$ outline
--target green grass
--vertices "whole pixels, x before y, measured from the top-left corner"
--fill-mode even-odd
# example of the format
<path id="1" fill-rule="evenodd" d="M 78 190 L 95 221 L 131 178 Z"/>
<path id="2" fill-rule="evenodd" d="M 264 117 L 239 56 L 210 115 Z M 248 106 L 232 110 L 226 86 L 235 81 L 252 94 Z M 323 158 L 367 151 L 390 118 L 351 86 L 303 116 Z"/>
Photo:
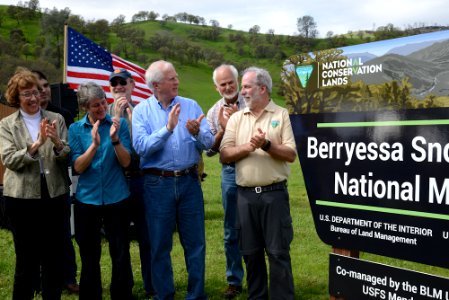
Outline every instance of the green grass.
<path id="1" fill-rule="evenodd" d="M 191 98 L 196 100 L 203 110 L 205 115 L 209 109 L 220 97 L 215 89 L 214 84 L 212 80 L 212 70 L 206 67 L 193 67 L 188 65 L 174 64 L 177 72 L 179 75 L 180 84 L 179 87 L 179 95 L 186 97 Z"/>
<path id="2" fill-rule="evenodd" d="M 299 164 L 297 160 L 292 166 L 292 174 L 289 181 L 290 201 L 295 236 L 291 248 L 291 254 L 296 295 L 296 299 L 305 300 L 319 300 L 330 299 L 327 293 L 328 281 L 328 256 L 332 248 L 320 241 L 315 230 L 308 200 Z M 222 299 L 222 292 L 226 286 L 225 273 L 225 259 L 223 247 L 223 211 L 221 203 L 220 174 L 221 166 L 215 157 L 204 157 L 205 163 L 205 170 L 208 175 L 203 185 L 203 190 L 205 202 L 206 244 L 206 292 L 210 299 Z M 10 299 L 13 280 L 15 259 L 13 243 L 9 231 L 0 230 L 0 299 Z M 176 299 L 183 299 L 186 293 L 187 285 L 187 277 L 182 248 L 175 232 L 172 255 L 175 285 L 176 289 Z M 437 275 L 449 277 L 449 270 L 371 254 L 362 253 L 361 258 Z M 144 299 L 144 294 L 137 243 L 132 241 L 131 248 L 131 253 L 135 284 L 134 293 L 138 299 Z M 101 262 L 103 279 L 104 299 L 109 299 L 109 293 L 108 288 L 110 280 L 111 270 L 110 261 L 106 242 L 104 242 Z M 69 295 L 65 293 L 61 299 L 66 300 L 78 299 L 73 295 Z M 81 264 L 78 257 L 78 274 L 81 268 Z M 237 299 L 246 299 L 246 292 Z M 246 283 L 243 287 L 246 291 Z"/>

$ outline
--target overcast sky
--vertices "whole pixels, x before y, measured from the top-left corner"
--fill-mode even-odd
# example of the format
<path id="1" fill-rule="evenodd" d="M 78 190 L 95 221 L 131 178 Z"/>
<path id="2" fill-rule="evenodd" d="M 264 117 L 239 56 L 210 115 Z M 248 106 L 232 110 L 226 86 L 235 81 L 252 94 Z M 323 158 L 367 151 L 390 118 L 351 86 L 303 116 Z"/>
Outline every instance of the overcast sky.
<path id="1" fill-rule="evenodd" d="M 360 30 L 371 30 L 389 23 L 401 28 L 418 23 L 423 23 L 427 25 L 449 25 L 449 6 L 447 0 L 298 0 L 227 0 L 223 1 L 203 0 L 196 1 L 176 0 L 127 0 L 123 1 L 111 0 L 60 0 L 56 1 L 44 0 L 39 0 L 41 9 L 51 8 L 63 9 L 67 6 L 73 14 L 81 15 L 85 20 L 91 20 L 106 19 L 111 21 L 121 14 L 125 15 L 127 22 L 131 21 L 132 16 L 139 11 L 155 11 L 161 16 L 165 14 L 172 15 L 183 12 L 203 17 L 208 22 L 213 19 L 218 21 L 221 27 L 226 27 L 231 23 L 234 29 L 248 31 L 253 25 L 260 25 L 261 33 L 265 33 L 270 29 L 274 29 L 276 34 L 285 34 L 292 35 L 297 33 L 296 19 L 305 15 L 313 16 L 318 26 L 319 36 L 324 37 L 328 31 L 339 34 Z M 19 0 L 0 0 L 0 4 L 17 4 Z"/>

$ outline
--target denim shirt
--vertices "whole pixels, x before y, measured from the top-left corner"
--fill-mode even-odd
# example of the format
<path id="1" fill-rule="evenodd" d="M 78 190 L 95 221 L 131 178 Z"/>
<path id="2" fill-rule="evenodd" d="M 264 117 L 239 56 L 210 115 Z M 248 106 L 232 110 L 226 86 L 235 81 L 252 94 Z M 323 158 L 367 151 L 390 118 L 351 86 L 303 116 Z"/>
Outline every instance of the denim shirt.
<path id="1" fill-rule="evenodd" d="M 125 199 L 129 196 L 129 192 L 124 174 L 115 152 L 114 147 L 111 142 L 110 133 L 110 129 L 112 122 L 110 115 L 106 115 L 106 117 L 100 124 L 98 131 L 100 138 L 100 144 L 91 163 L 85 171 L 79 176 L 76 194 L 76 199 L 81 202 L 86 204 L 101 205 L 113 204 Z M 69 131 L 69 144 L 71 148 L 71 162 L 74 166 L 76 159 L 84 153 L 88 149 L 92 142 L 91 131 L 93 127 L 88 118 L 88 113 L 82 119 L 70 126 Z M 125 119 L 121 117 L 120 122 L 119 138 L 121 143 L 130 154 L 131 152 L 131 144 L 129 130 Z"/>
<path id="2" fill-rule="evenodd" d="M 140 163 L 140 168 L 156 168 L 164 170 L 180 170 L 188 168 L 198 163 L 201 151 L 209 149 L 213 145 L 214 137 L 205 118 L 201 121 L 199 134 L 195 137 L 190 134 L 186 127 L 186 121 L 196 119 L 203 113 L 199 105 L 194 100 L 178 96 L 176 96 L 165 110 L 160 102 L 153 96 L 146 101 L 140 103 L 134 108 L 132 121 L 133 143 L 134 149 L 141 158 Z M 180 103 L 180 110 L 179 121 L 173 132 L 168 131 L 166 127 L 168 120 L 169 113 L 177 103 Z"/>

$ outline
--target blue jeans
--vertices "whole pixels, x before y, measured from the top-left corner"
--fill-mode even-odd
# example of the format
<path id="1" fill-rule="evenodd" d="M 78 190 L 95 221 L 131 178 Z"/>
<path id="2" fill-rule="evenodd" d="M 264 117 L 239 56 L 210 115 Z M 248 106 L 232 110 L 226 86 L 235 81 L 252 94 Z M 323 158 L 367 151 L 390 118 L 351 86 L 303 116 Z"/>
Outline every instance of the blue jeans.
<path id="1" fill-rule="evenodd" d="M 236 227 L 237 217 L 237 186 L 235 180 L 235 166 L 231 165 L 223 164 L 221 175 L 222 201 L 224 212 L 224 247 L 226 258 L 226 275 L 228 284 L 231 284 L 241 286 L 244 274 L 242 262 L 242 256 L 239 249 L 238 240 L 238 231 Z"/>
<path id="2" fill-rule="evenodd" d="M 188 282 L 186 299 L 206 299 L 204 291 L 205 269 L 205 237 L 204 214 L 204 200 L 197 174 L 190 174 L 179 177 L 165 177 L 146 174 L 145 179 L 145 185 L 144 204 L 149 236 L 151 243 L 152 284 L 157 294 L 153 299 L 173 299 L 175 294 L 172 265 L 170 254 L 173 244 L 172 236 L 177 226 L 181 243 L 183 247 L 188 275 Z"/>

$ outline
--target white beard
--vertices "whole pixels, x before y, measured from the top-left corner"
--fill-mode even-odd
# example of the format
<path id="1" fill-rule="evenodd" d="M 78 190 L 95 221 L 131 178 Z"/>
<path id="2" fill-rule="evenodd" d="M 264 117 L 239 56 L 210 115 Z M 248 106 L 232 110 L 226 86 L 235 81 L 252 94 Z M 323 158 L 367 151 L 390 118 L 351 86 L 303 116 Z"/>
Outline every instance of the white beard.
<path id="1" fill-rule="evenodd" d="M 232 99 L 238 95 L 238 90 L 234 91 L 232 94 L 224 93 L 220 93 L 221 96 L 226 99 Z"/>

